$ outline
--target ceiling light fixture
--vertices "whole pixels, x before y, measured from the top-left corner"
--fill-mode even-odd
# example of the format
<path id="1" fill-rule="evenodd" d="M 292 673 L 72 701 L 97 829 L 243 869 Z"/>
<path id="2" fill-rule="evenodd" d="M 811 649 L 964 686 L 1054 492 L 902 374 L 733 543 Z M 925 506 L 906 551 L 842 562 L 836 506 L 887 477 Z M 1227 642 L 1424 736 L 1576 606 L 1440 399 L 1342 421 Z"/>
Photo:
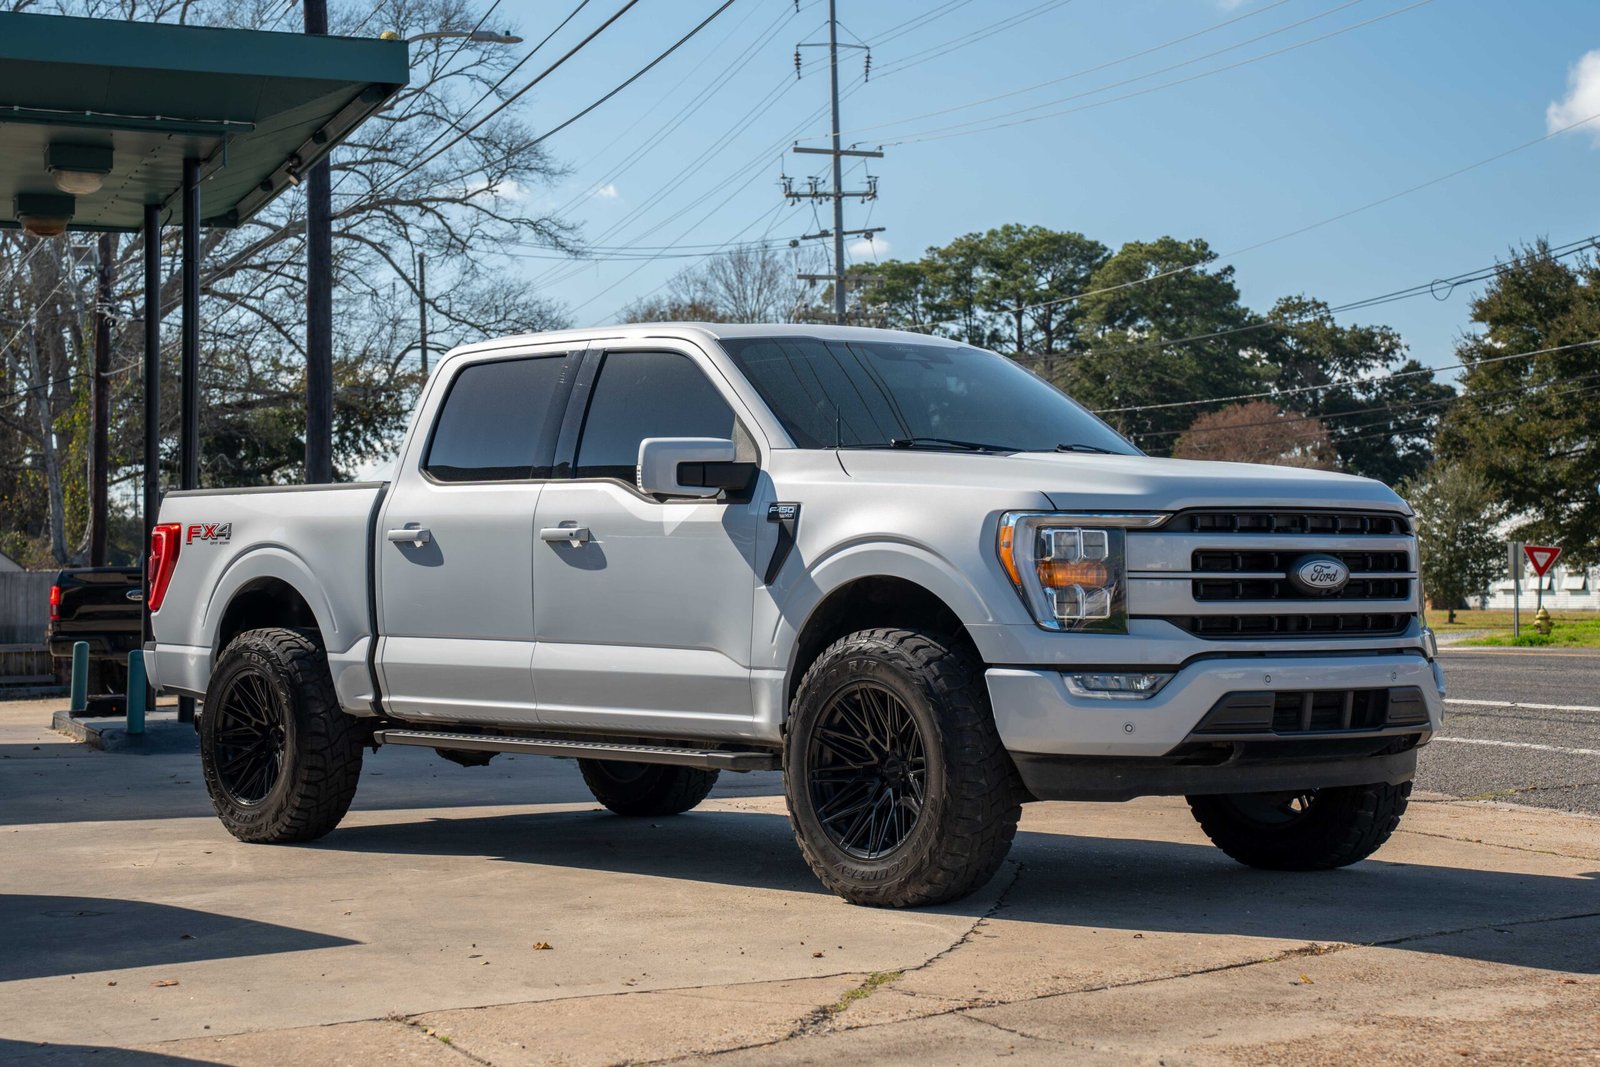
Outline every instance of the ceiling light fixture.
<path id="1" fill-rule="evenodd" d="M 47 193 L 18 193 L 14 199 L 14 214 L 25 232 L 38 237 L 53 237 L 64 233 L 74 214 L 76 202 L 72 196 Z"/>
<path id="2" fill-rule="evenodd" d="M 46 168 L 57 188 L 62 192 L 77 196 L 92 194 L 99 191 L 112 168 L 113 150 L 108 146 L 54 143 L 46 147 Z"/>

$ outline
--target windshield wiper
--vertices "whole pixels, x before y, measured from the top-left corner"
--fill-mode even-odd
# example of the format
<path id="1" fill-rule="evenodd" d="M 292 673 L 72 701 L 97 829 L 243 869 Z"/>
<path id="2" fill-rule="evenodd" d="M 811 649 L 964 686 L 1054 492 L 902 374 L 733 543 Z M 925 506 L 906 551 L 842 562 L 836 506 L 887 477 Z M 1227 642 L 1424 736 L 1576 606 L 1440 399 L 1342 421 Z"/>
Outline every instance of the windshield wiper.
<path id="1" fill-rule="evenodd" d="M 909 449 L 927 446 L 956 448 L 973 451 L 1011 452 L 1017 450 L 1007 446 L 938 437 L 919 436 L 892 438 L 888 443 L 890 448 Z"/>
<path id="2" fill-rule="evenodd" d="M 1083 452 L 1103 454 L 1118 454 L 1109 449 L 1093 445 L 1081 443 L 1058 444 L 1055 448 L 1055 452 Z"/>

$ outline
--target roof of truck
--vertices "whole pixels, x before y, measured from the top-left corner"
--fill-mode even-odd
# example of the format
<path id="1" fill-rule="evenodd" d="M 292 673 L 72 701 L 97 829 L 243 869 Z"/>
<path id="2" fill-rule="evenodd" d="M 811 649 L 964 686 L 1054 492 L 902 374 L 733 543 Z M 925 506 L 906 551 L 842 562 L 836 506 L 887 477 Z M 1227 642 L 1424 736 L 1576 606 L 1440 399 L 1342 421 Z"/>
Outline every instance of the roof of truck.
<path id="1" fill-rule="evenodd" d="M 958 344 L 945 338 L 904 331 L 823 324 L 743 324 L 700 322 L 660 322 L 593 327 L 502 337 L 464 345 L 452 350 L 447 356 L 535 344 L 659 337 L 689 340 L 705 340 L 783 336 L 862 340 L 870 339 L 942 344 Z"/>

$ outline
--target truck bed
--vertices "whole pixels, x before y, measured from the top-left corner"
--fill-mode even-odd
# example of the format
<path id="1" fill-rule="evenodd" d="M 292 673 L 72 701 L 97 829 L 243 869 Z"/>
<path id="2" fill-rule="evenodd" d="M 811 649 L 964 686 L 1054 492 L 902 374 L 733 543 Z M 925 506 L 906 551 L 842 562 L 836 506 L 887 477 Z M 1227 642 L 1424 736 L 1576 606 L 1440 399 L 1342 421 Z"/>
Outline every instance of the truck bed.
<path id="1" fill-rule="evenodd" d="M 265 597 L 298 597 L 324 638 L 335 684 L 348 706 L 371 699 L 372 685 L 368 653 L 375 628 L 369 578 L 375 519 L 387 482 L 362 482 L 325 485 L 174 491 L 165 496 L 157 521 L 178 526 L 178 559 L 162 605 L 151 617 L 156 653 L 152 658 L 152 680 L 164 690 L 202 695 L 213 658 L 236 632 L 224 612 L 243 592 Z"/>

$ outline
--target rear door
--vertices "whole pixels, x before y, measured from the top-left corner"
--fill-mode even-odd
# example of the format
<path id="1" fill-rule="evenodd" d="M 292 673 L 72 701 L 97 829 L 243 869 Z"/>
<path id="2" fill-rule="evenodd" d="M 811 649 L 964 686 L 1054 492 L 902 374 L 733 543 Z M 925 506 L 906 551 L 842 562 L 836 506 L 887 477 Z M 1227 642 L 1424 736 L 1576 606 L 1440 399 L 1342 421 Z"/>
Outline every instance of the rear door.
<path id="1" fill-rule="evenodd" d="M 717 371 L 688 347 L 658 342 L 646 347 L 592 351 L 573 399 L 558 464 L 571 457 L 572 479 L 550 481 L 539 500 L 536 525 L 542 538 L 534 547 L 535 619 L 539 643 L 534 662 L 542 725 L 685 736 L 749 736 L 754 726 L 749 665 L 754 592 L 754 543 L 763 509 L 759 492 L 732 499 L 662 500 L 639 492 L 634 468 L 642 439 L 650 437 L 733 438 L 741 460 L 760 461 L 758 449 Z M 562 539 L 562 528 L 586 530 L 582 538 Z"/>
<path id="2" fill-rule="evenodd" d="M 425 435 L 419 427 L 406 451 L 377 525 L 377 589 L 381 639 L 378 656 L 386 707 L 396 717 L 468 722 L 532 722 L 536 716 L 533 678 L 534 616 L 532 569 L 535 507 L 547 479 L 564 406 L 580 356 L 563 349 L 471 358 L 452 367 L 429 392 L 444 391 Z"/>

